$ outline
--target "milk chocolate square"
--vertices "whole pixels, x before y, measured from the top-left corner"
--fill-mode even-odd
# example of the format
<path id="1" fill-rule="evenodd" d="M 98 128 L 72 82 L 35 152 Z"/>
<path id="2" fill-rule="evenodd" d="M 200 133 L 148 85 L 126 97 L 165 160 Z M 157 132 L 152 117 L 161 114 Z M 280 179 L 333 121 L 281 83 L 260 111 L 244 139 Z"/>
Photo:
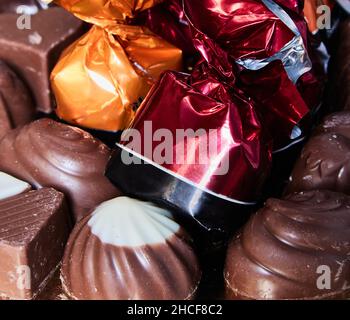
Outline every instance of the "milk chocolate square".
<path id="1" fill-rule="evenodd" d="M 51 188 L 44 188 L 23 193 L 0 201 L 0 299 L 33 299 L 41 292 L 56 270 L 61 260 L 70 229 L 70 224 L 63 194 Z"/>
<path id="2" fill-rule="evenodd" d="M 23 16 L 12 13 L 6 13 L 0 14 L 0 59 L 4 60 L 17 74 L 23 78 L 33 93 L 38 110 L 47 113 L 51 112 L 53 108 L 51 93 L 50 88 L 49 76 L 61 53 L 65 48 L 82 34 L 83 30 L 83 22 L 61 8 L 55 7 L 40 11 L 34 15 L 26 17 L 30 23 L 30 27 L 28 30 Z"/>

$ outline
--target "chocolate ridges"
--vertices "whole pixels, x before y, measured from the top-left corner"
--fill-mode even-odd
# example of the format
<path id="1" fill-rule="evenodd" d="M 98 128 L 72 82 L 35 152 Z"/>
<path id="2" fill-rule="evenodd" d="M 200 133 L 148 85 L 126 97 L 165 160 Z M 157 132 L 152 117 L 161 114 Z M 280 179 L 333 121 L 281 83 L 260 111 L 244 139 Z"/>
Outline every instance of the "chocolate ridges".
<path id="1" fill-rule="evenodd" d="M 64 195 L 53 189 L 45 188 L 37 191 L 31 191 L 0 201 L 0 297 L 10 299 L 33 299 L 45 285 L 60 262 L 69 233 L 70 226 L 70 222 L 67 210 L 64 201 Z"/>
<path id="2" fill-rule="evenodd" d="M 118 191 L 108 180 L 104 175 L 105 168 L 111 152 L 108 147 L 83 130 L 53 121 L 49 119 L 41 119 L 8 133 L 0 142 L 0 153 L 7 156 L 0 159 L 0 170 L 10 174 L 31 184 L 36 188 L 51 187 L 63 192 L 68 197 L 75 219 L 78 220 L 102 202 L 119 195 Z"/>
<path id="3" fill-rule="evenodd" d="M 62 266 L 62 276 L 63 286 L 67 294 L 74 299 L 103 300 L 129 300 L 150 299 L 154 300 L 171 299 L 190 299 L 194 298 L 200 279 L 201 274 L 196 256 L 192 248 L 190 239 L 181 227 L 173 221 L 169 212 L 152 204 L 125 197 L 120 197 L 104 203 L 95 210 L 91 216 L 85 218 L 77 224 L 71 235 L 67 245 Z"/>
<path id="4" fill-rule="evenodd" d="M 225 271 L 225 277 L 228 299 L 315 299 L 344 298 L 350 295 L 350 197 L 345 195 L 328 191 L 310 191 L 303 193 L 290 195 L 283 200 L 269 199 L 264 208 L 254 215 L 244 228 L 241 234 L 232 241 L 228 250 Z M 328 274 L 324 273 L 325 268 L 329 270 Z"/>

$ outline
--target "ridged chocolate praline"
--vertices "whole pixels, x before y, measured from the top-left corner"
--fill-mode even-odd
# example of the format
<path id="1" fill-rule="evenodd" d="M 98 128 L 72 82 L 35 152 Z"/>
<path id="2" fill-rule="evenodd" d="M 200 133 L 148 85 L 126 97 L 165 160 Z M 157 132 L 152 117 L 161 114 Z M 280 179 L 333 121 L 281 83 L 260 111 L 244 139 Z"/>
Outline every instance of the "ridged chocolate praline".
<path id="1" fill-rule="evenodd" d="M 269 199 L 264 208 L 254 215 L 239 235 L 229 245 L 225 269 L 226 295 L 227 299 L 314 299 L 343 298 L 350 297 L 350 197 L 343 194 L 326 191 L 310 191 L 289 195 L 283 200 Z M 324 288 L 322 284 L 325 279 L 321 279 L 321 275 L 328 276 L 322 270 L 328 267 L 330 272 L 330 289 Z"/>
<path id="2" fill-rule="evenodd" d="M 344 111 L 327 116 L 322 124 L 317 128 L 315 133 L 310 139 L 304 148 L 292 172 L 289 183 L 285 193 L 290 193 L 299 191 L 325 189 L 350 194 L 350 111 Z"/>
<path id="3" fill-rule="evenodd" d="M 104 201 L 119 195 L 118 191 L 104 175 L 106 164 L 110 156 L 110 151 L 108 147 L 88 133 L 80 129 L 57 122 L 50 119 L 41 119 L 9 132 L 0 142 L 0 155 L 7 155 L 0 158 L 0 170 L 28 182 L 37 188 L 52 187 L 66 194 L 70 203 L 72 211 L 76 220 L 80 219 L 98 205 Z"/>
<path id="4" fill-rule="evenodd" d="M 191 299 L 195 296 L 201 277 L 201 271 L 189 237 L 185 232 L 172 218 L 169 212 L 149 203 L 125 197 L 120 197 L 108 201 L 97 207 L 91 216 L 86 217 L 75 226 L 67 245 L 61 271 L 61 276 L 64 289 L 67 295 L 73 299 L 84 300 L 136 300 Z"/>

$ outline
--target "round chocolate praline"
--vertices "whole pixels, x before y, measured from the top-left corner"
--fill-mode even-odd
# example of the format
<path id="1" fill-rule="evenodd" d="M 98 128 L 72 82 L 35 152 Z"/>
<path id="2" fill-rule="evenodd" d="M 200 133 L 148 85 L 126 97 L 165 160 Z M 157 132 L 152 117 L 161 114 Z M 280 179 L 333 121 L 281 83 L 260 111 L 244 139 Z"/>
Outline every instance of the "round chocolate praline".
<path id="1" fill-rule="evenodd" d="M 87 216 L 76 225 L 69 239 L 62 264 L 61 277 L 64 289 L 67 295 L 73 299 L 82 300 L 175 300 L 194 299 L 201 277 L 201 271 L 189 237 L 186 233 L 173 219 L 169 212 L 158 207 L 153 204 L 125 197 L 119 197 L 102 204 L 95 209 L 91 216 Z"/>
<path id="2" fill-rule="evenodd" d="M 102 202 L 115 197 L 120 194 L 104 175 L 105 168 L 111 153 L 109 148 L 86 131 L 48 119 L 40 119 L 8 133 L 0 142 L 0 154 L 7 155 L 0 158 L 0 170 L 28 182 L 36 188 L 52 187 L 64 193 L 69 200 L 74 217 L 77 221 Z"/>
<path id="3" fill-rule="evenodd" d="M 350 197 L 343 194 L 326 191 L 310 191 L 289 195 L 283 200 L 269 199 L 264 208 L 254 215 L 238 236 L 233 239 L 229 246 L 224 274 L 226 286 L 226 299 L 325 299 L 350 298 Z M 323 276 L 329 276 L 329 288 L 327 282 L 323 283 Z M 330 274 L 323 274 L 325 268 L 329 268 Z"/>

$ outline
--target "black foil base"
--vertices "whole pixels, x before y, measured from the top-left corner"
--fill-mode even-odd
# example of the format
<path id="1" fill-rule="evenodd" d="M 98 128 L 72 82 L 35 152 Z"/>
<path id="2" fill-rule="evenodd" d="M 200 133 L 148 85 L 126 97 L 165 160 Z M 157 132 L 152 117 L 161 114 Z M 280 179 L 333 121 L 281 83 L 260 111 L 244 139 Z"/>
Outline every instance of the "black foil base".
<path id="1" fill-rule="evenodd" d="M 233 203 L 201 190 L 190 184 L 144 161 L 139 160 L 142 164 L 126 164 L 121 160 L 122 149 L 117 146 L 107 167 L 106 175 L 112 182 L 117 187 L 126 195 L 153 202 L 172 211 L 181 222 L 184 227 L 201 243 L 201 247 L 206 246 L 211 249 L 220 248 L 225 244 L 228 238 L 246 222 L 250 215 L 256 208 L 256 206 Z"/>

